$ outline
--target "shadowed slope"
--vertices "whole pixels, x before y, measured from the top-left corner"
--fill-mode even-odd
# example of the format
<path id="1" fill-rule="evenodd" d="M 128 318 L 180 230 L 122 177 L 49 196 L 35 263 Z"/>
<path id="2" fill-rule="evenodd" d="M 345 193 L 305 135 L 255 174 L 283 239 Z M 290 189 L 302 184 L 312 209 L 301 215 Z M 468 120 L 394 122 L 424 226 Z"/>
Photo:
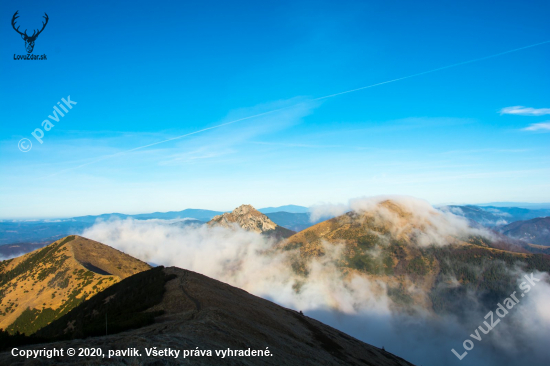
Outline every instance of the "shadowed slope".
<path id="1" fill-rule="evenodd" d="M 90 318 L 104 319 L 105 312 L 109 311 L 105 303 L 109 299 L 114 309 L 133 303 L 145 302 L 142 291 L 130 289 L 135 286 L 134 282 L 138 281 L 146 286 L 164 270 L 165 289 L 162 299 L 156 298 L 158 302 L 141 314 L 164 314 L 157 317 L 155 324 L 113 335 L 53 343 L 46 347 L 102 347 L 106 350 L 136 347 L 141 351 L 143 358 L 127 357 L 111 360 L 108 364 L 127 364 L 144 365 L 161 361 L 163 365 L 180 364 L 181 359 L 161 358 L 147 358 L 144 349 L 150 347 L 179 349 L 224 350 L 268 349 L 274 355 L 262 357 L 226 357 L 191 357 L 192 364 L 203 365 L 367 365 L 375 366 L 412 365 L 402 359 L 380 349 L 362 342 L 298 312 L 280 306 L 239 289 L 197 273 L 174 267 L 163 269 L 157 268 L 133 276 L 98 294 L 40 332 L 40 336 L 55 337 L 87 336 L 83 330 Z M 95 358 L 58 358 L 55 364 L 78 364 L 86 361 L 88 365 L 104 364 L 103 360 Z M 0 363 L 11 361 L 10 354 L 6 352 L 0 355 Z M 115 316 L 117 309 L 108 315 Z M 121 303 L 119 307 L 116 303 L 117 298 Z M 29 348 L 42 348 L 43 345 Z"/>

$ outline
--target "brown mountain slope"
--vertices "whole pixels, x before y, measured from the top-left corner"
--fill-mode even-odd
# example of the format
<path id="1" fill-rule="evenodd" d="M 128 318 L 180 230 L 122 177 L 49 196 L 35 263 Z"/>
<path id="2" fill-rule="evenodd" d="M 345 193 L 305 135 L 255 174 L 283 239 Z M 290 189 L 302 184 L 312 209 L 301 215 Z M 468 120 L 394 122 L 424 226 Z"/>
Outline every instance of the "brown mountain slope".
<path id="1" fill-rule="evenodd" d="M 103 244 L 78 236 L 69 236 L 43 248 L 14 259 L 0 262 L 0 327 L 12 332 L 19 331 L 26 334 L 31 334 L 73 308 L 85 299 L 131 275 L 151 268 L 149 265 Z"/>
<path id="2" fill-rule="evenodd" d="M 292 236 L 295 232 L 282 227 L 276 224 L 263 214 L 250 205 L 241 205 L 230 213 L 226 213 L 213 217 L 208 223 L 209 226 L 219 226 L 229 228 L 237 225 L 246 230 L 273 237 L 278 239 Z"/>
<path id="3" fill-rule="evenodd" d="M 159 289 L 159 283 L 164 282 L 165 293 L 152 295 L 145 309 L 134 308 L 147 314 L 164 312 L 153 324 L 109 336 L 91 337 L 81 340 L 64 341 L 27 348 L 33 349 L 79 347 L 101 347 L 106 353 L 108 349 L 124 349 L 135 346 L 143 357 L 121 357 L 109 360 L 109 364 L 126 364 L 139 365 L 160 364 L 165 365 L 180 364 L 185 361 L 197 365 L 367 365 L 375 366 L 412 365 L 388 352 L 362 342 L 296 311 L 288 309 L 211 278 L 189 271 L 174 267 L 166 268 L 157 267 L 124 280 L 85 302 L 63 317 L 38 333 L 45 337 L 84 337 L 90 334 L 86 332 L 86 325 L 96 323 L 104 331 L 105 312 L 111 320 L 120 309 L 127 309 L 133 304 L 142 302 L 143 292 L 149 292 L 148 287 Z M 171 348 L 175 350 L 211 350 L 213 355 L 209 357 L 191 357 L 185 360 L 171 357 L 147 357 L 145 349 L 153 347 L 160 349 Z M 253 357 L 216 357 L 215 350 L 244 350 L 248 349 L 270 351 L 271 356 Z M 56 358 L 56 364 L 81 364 L 96 365 L 105 364 L 105 359 L 88 357 Z M 14 360 L 8 351 L 0 354 L 0 364 L 6 364 Z M 110 329 L 118 324 L 108 324 Z"/>
<path id="4" fill-rule="evenodd" d="M 391 200 L 386 200 L 373 205 L 367 210 L 350 212 L 315 225 L 292 236 L 278 245 L 277 250 L 293 251 L 291 265 L 295 273 L 301 277 L 303 282 L 307 282 L 312 261 L 318 258 L 331 257 L 345 278 L 356 274 L 372 278 L 374 284 L 384 283 L 378 290 L 387 293 L 395 309 L 414 311 L 416 306 L 430 311 L 458 313 L 472 305 L 465 296 L 469 291 L 478 294 L 485 293 L 483 306 L 490 306 L 491 301 L 507 296 L 516 280 L 513 274 L 515 266 L 520 266 L 526 271 L 550 271 L 550 256 L 512 252 L 496 248 L 495 241 L 501 240 L 487 232 L 488 237 L 482 236 L 479 230 L 470 228 L 454 221 L 455 217 L 448 217 L 434 210 L 419 212 Z M 333 247 L 341 247 L 338 255 L 334 255 Z M 301 287 L 299 280 L 295 287 Z M 458 284 L 453 287 L 449 283 Z"/>
<path id="5" fill-rule="evenodd" d="M 287 240 L 286 247 L 298 247 L 304 256 L 318 255 L 323 253 L 322 242 L 334 243 L 339 242 L 346 244 L 349 251 L 359 250 L 363 247 L 369 247 L 375 243 L 390 244 L 395 241 L 404 244 L 420 244 L 418 240 L 423 232 L 438 231 L 431 217 L 418 216 L 413 212 L 398 203 L 391 200 L 384 200 L 369 210 L 361 211 L 351 211 L 343 215 L 321 222 L 294 235 Z M 449 242 L 456 243 L 460 242 L 459 238 L 446 235 L 439 238 Z M 435 218 L 439 218 L 440 214 L 435 211 L 430 214 Z M 422 245 L 437 244 L 434 242 L 423 242 Z"/>

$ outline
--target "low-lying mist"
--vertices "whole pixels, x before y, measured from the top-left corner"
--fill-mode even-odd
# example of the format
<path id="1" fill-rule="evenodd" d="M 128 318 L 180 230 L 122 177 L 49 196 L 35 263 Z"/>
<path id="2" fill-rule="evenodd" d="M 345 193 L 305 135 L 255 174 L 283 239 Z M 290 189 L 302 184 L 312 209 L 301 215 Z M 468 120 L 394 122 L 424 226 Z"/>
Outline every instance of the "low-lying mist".
<path id="1" fill-rule="evenodd" d="M 486 313 L 472 309 L 465 319 L 450 315 L 437 315 L 428 309 L 417 309 L 414 313 L 397 311 L 387 293 L 386 284 L 381 277 L 358 273 L 344 275 L 337 264 L 342 254 L 343 245 L 324 243 L 325 255 L 310 260 L 308 264 L 309 275 L 305 278 L 296 274 L 289 265 L 297 250 L 274 250 L 275 240 L 236 227 L 232 229 L 202 225 L 178 225 L 173 221 L 128 219 L 98 222 L 81 235 L 112 246 L 146 262 L 189 269 L 241 288 L 251 293 L 304 313 L 366 342 L 385 349 L 418 365 L 546 365 L 550 359 L 548 343 L 550 336 L 550 290 L 547 273 L 536 273 L 534 277 L 543 278 L 488 334 L 478 332 L 482 340 L 475 341 L 469 336 L 484 322 Z M 390 198 L 409 214 L 402 216 L 379 205 L 387 197 L 352 199 L 348 205 L 316 207 L 313 212 L 315 218 L 347 211 L 376 211 L 379 217 L 392 223 L 393 230 L 403 230 L 407 224 L 415 228 L 419 245 L 437 244 L 446 245 L 450 238 L 466 235 L 490 235 L 486 230 L 470 228 L 465 220 L 448 212 L 438 211 L 426 202 L 410 198 Z M 461 362 L 451 351 L 453 347 L 459 355 L 464 353 L 463 341 L 471 339 L 475 346 Z M 520 284 L 524 275 L 519 268 L 510 268 L 515 274 Z M 493 311 L 498 308 L 495 302 Z"/>

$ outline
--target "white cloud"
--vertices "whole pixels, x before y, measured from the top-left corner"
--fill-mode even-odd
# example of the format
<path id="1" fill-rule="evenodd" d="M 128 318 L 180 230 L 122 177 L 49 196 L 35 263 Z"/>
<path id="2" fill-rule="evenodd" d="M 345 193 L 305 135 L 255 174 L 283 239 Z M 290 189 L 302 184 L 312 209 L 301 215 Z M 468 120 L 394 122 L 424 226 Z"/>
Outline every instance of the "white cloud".
<path id="1" fill-rule="evenodd" d="M 533 131 L 550 132 L 550 121 L 546 121 L 548 122 L 535 123 L 523 129 L 525 131 Z"/>
<path id="2" fill-rule="evenodd" d="M 395 237 L 399 236 L 399 232 L 407 232 L 411 230 L 416 232 L 416 240 L 421 245 L 439 244 L 444 245 L 449 243 L 448 237 L 460 238 L 470 235 L 481 235 L 487 237 L 493 236 L 489 231 L 470 227 L 466 219 L 447 210 L 442 211 L 435 208 L 426 201 L 409 196 L 393 195 L 381 195 L 370 197 L 363 197 L 352 199 L 346 204 L 331 204 L 317 205 L 310 208 L 312 221 L 341 215 L 347 211 L 364 212 L 370 212 L 377 219 L 387 223 L 391 223 L 392 233 Z M 407 213 L 406 221 L 399 213 L 388 209 L 382 203 L 388 200 L 392 201 Z M 423 228 L 418 230 L 415 228 Z"/>
<path id="3" fill-rule="evenodd" d="M 160 265 L 175 266 L 195 271 L 239 287 L 245 290 L 288 307 L 305 311 L 317 309 L 329 309 L 346 314 L 352 314 L 361 311 L 366 311 L 389 315 L 389 300 L 385 294 L 385 287 L 364 275 L 356 274 L 344 277 L 337 264 L 342 254 L 340 245 L 326 245 L 324 257 L 312 259 L 309 263 L 310 274 L 306 280 L 289 269 L 296 251 L 273 252 L 274 240 L 238 228 L 232 230 L 221 227 L 209 227 L 205 225 L 175 226 L 161 220 L 140 220 L 128 219 L 97 222 L 94 226 L 84 231 L 83 236 L 102 242 L 147 262 Z M 298 294 L 292 286 L 304 280 Z"/>
<path id="4" fill-rule="evenodd" d="M 375 218 L 380 217 L 384 223 L 391 223 L 390 228 L 394 237 L 398 237 L 402 233 L 411 231 L 415 232 L 415 237 L 418 244 L 424 246 L 435 244 L 438 245 L 445 245 L 453 242 L 448 238 L 464 238 L 470 235 L 479 235 L 490 238 L 492 235 L 488 230 L 469 227 L 467 220 L 450 212 L 438 210 L 426 201 L 409 196 L 393 195 L 383 195 L 372 197 L 363 197 L 350 200 L 350 206 L 353 211 L 360 212 L 371 212 L 375 214 Z M 389 200 L 397 205 L 403 211 L 401 212 L 392 210 L 385 207 L 382 202 Z"/>
<path id="5" fill-rule="evenodd" d="M 387 349 L 417 364 L 430 365 L 462 365 L 449 349 L 460 347 L 463 340 L 480 324 L 485 314 L 473 309 L 460 319 L 452 315 L 433 316 L 421 311 L 413 315 L 391 307 L 391 299 L 387 295 L 386 284 L 378 278 L 357 272 L 344 275 L 338 265 L 343 249 L 340 245 L 325 245 L 325 255 L 311 260 L 308 267 L 310 272 L 306 279 L 292 272 L 289 262 L 298 253 L 294 250 L 279 252 L 272 250 L 274 242 L 262 236 L 239 229 L 211 228 L 205 225 L 178 227 L 162 220 L 138 220 L 128 219 L 99 222 L 84 232 L 84 236 L 103 242 L 143 260 L 164 265 L 174 265 L 201 273 L 236 286 L 287 307 L 303 311 L 308 315 L 346 332 L 359 339 Z M 515 365 L 520 364 L 547 365 L 547 341 L 550 336 L 550 314 L 548 307 L 550 289 L 547 274 L 535 273 L 533 277 L 542 279 L 522 301 L 522 307 L 514 309 L 468 357 L 468 365 Z M 318 207 L 319 212 L 334 212 L 343 207 L 359 212 L 374 211 L 397 227 L 405 216 L 411 225 L 422 228 L 426 241 L 445 240 L 450 236 L 474 232 L 465 221 L 448 212 L 438 211 L 425 201 L 403 196 L 379 196 L 351 200 L 345 205 L 328 205 L 325 209 Z M 380 205 L 387 198 L 399 204 L 405 212 L 397 213 Z M 518 270 L 517 279 L 523 278 L 523 274 Z M 302 286 L 296 291 L 297 282 Z"/>
<path id="6" fill-rule="evenodd" d="M 525 116 L 540 116 L 550 114 L 550 108 L 534 108 L 519 106 L 510 106 L 512 107 L 507 107 L 500 110 L 500 114 L 524 115 Z"/>
<path id="7" fill-rule="evenodd" d="M 318 204 L 310 207 L 310 222 L 316 222 L 322 219 L 328 219 L 336 216 L 340 216 L 350 210 L 349 205 L 343 204 L 336 204 L 324 203 Z"/>

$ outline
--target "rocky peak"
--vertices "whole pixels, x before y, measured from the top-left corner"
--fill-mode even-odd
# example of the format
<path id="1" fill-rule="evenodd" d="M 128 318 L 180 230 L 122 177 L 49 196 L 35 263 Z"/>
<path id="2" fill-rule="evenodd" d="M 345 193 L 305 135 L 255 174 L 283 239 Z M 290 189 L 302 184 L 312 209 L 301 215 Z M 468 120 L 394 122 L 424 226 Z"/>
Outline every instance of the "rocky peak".
<path id="1" fill-rule="evenodd" d="M 251 205 L 247 204 L 243 204 L 232 211 L 232 214 L 239 216 L 250 214 L 250 215 L 259 216 L 265 216 L 265 215 L 258 211 Z"/>
<path id="2" fill-rule="evenodd" d="M 251 205 L 243 204 L 231 212 L 216 216 L 209 221 L 208 225 L 213 226 L 232 227 L 235 223 L 245 230 L 260 233 L 268 232 L 276 229 L 278 226 L 265 215 L 258 211 Z"/>

